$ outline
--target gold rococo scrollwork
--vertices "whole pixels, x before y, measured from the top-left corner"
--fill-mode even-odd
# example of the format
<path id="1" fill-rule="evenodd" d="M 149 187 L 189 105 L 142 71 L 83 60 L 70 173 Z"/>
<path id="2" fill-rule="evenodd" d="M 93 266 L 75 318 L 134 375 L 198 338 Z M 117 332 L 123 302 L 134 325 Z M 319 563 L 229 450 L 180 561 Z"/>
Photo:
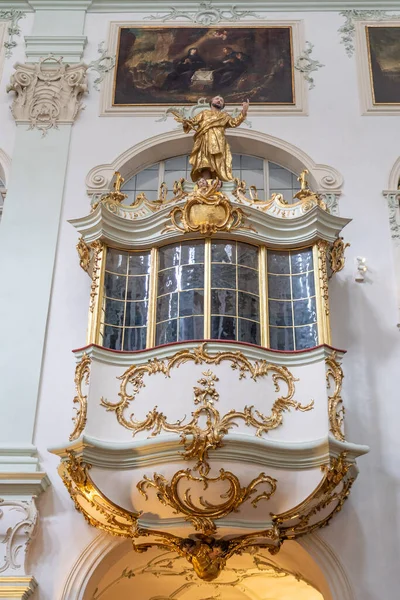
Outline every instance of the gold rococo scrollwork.
<path id="1" fill-rule="evenodd" d="M 240 418 L 248 427 L 256 428 L 256 435 L 260 437 L 265 433 L 280 426 L 283 421 L 283 412 L 293 408 L 302 412 L 311 410 L 314 405 L 313 399 L 306 406 L 294 400 L 296 380 L 286 367 L 268 363 L 264 360 L 252 363 L 240 352 L 219 352 L 214 355 L 208 354 L 205 343 L 194 349 L 182 349 L 167 360 L 154 359 L 143 364 L 131 366 L 120 378 L 122 381 L 119 394 L 120 400 L 114 404 L 101 397 L 101 404 L 106 410 L 115 412 L 118 422 L 135 435 L 142 430 L 152 431 L 151 435 L 156 437 L 161 431 L 172 432 L 179 434 L 185 447 L 183 454 L 184 459 L 189 460 L 196 457 L 198 461 L 196 467 L 201 475 L 207 475 L 210 469 L 207 459 L 209 451 L 221 447 L 224 437 Z M 155 407 L 149 412 L 143 421 L 137 421 L 132 413 L 127 419 L 125 412 L 144 386 L 144 376 L 159 374 L 170 377 L 172 369 L 190 361 L 199 364 L 218 365 L 225 361 L 230 362 L 233 370 L 238 371 L 240 380 L 248 375 L 255 381 L 271 373 L 276 391 L 279 392 L 279 381 L 283 381 L 288 387 L 287 394 L 279 397 L 273 404 L 270 415 L 266 416 L 252 406 L 245 406 L 243 411 L 232 410 L 222 417 L 213 404 L 220 398 L 214 384 L 219 379 L 208 370 L 200 381 L 201 387 L 194 387 L 194 405 L 201 405 L 192 414 L 192 419 L 186 424 L 183 419 L 173 423 L 168 422 L 166 416 Z M 206 425 L 200 425 L 201 417 L 206 417 Z M 128 393 L 128 386 L 132 386 L 132 392 Z"/>
<path id="2" fill-rule="evenodd" d="M 84 395 L 82 391 L 82 384 L 84 383 L 89 384 L 91 359 L 85 352 L 76 368 L 74 381 L 76 390 L 76 395 L 73 400 L 74 404 L 79 404 L 79 408 L 75 407 L 76 415 L 73 417 L 74 429 L 69 438 L 72 441 L 78 438 L 81 434 L 86 424 L 87 414 L 87 395 Z"/>
<path id="3" fill-rule="evenodd" d="M 102 256 L 104 248 L 103 244 L 100 240 L 96 240 L 90 244 L 90 249 L 91 247 L 93 257 L 92 258 L 93 262 L 92 273 L 92 280 L 90 296 L 90 304 L 89 308 L 90 312 L 94 312 L 95 305 L 99 287 L 100 277 L 100 268 Z"/>
<path id="4" fill-rule="evenodd" d="M 329 304 L 329 293 L 328 280 L 327 257 L 327 251 L 328 243 L 324 240 L 319 240 L 317 243 L 318 252 L 319 270 L 319 277 L 321 288 L 321 292 L 325 313 L 328 317 L 330 313 Z"/>
<path id="5" fill-rule="evenodd" d="M 335 514 L 341 510 L 345 501 L 348 497 L 355 478 L 354 465 L 347 461 L 347 452 L 342 452 L 338 457 L 331 460 L 330 464 L 321 467 L 324 476 L 320 484 L 309 497 L 300 504 L 287 512 L 273 515 L 273 521 L 279 529 L 281 540 L 294 539 L 313 532 L 319 528 L 327 526 Z M 322 514 L 322 518 L 315 518 Z"/>
<path id="6" fill-rule="evenodd" d="M 344 243 L 343 238 L 339 236 L 332 245 L 329 250 L 328 254 L 329 258 L 330 266 L 332 272 L 331 276 L 335 273 L 340 272 L 344 268 L 345 264 L 345 256 L 344 256 L 346 248 L 350 246 L 350 243 Z"/>
<path id="7" fill-rule="evenodd" d="M 221 187 L 221 182 L 217 179 L 212 180 L 200 180 L 192 193 L 188 194 L 186 202 L 184 206 L 177 206 L 172 209 L 169 215 L 171 221 L 171 225 L 166 226 L 163 231 L 167 231 L 176 230 L 184 233 L 193 232 L 198 232 L 211 235 L 217 232 L 226 231 L 230 231 L 247 228 L 244 224 L 245 215 L 241 208 L 233 208 L 231 203 L 226 195 L 219 191 Z"/>
<path id="8" fill-rule="evenodd" d="M 141 513 L 129 511 L 117 505 L 107 498 L 96 486 L 90 476 L 90 465 L 86 463 L 72 451 L 68 451 L 66 457 L 59 466 L 59 472 L 78 510 L 82 513 L 89 524 L 110 534 L 131 539 L 134 551 L 143 552 L 154 546 L 174 551 L 189 560 L 199 578 L 208 581 L 216 579 L 224 568 L 228 559 L 232 556 L 254 548 L 267 548 L 272 555 L 278 552 L 285 539 L 296 539 L 321 527 L 327 526 L 334 515 L 341 510 L 345 501 L 349 495 L 355 476 L 353 464 L 348 462 L 346 452 L 331 460 L 328 466 L 321 467 L 325 474 L 322 481 L 308 498 L 291 510 L 272 516 L 273 525 L 264 530 L 239 536 L 226 540 L 200 534 L 184 538 L 162 531 L 141 527 L 139 521 Z"/>
<path id="9" fill-rule="evenodd" d="M 325 359 L 327 370 L 326 374 L 327 388 L 331 389 L 331 382 L 334 386 L 334 390 L 332 395 L 328 396 L 328 409 L 330 425 L 330 430 L 336 439 L 341 441 L 345 441 L 345 437 L 343 431 L 343 425 L 345 413 L 345 409 L 343 405 L 343 401 L 341 395 L 342 384 L 344 376 L 343 371 L 337 359 L 336 353 L 335 352 Z"/>
<path id="10" fill-rule="evenodd" d="M 165 506 L 173 508 L 176 513 L 185 515 L 185 520 L 191 522 L 196 530 L 206 534 L 216 533 L 215 519 L 219 519 L 237 511 L 241 505 L 249 499 L 257 490 L 257 485 L 267 484 L 269 489 L 257 495 L 251 502 L 254 508 L 261 499 L 268 500 L 276 489 L 276 479 L 261 473 L 246 486 L 242 487 L 237 476 L 231 472 L 220 469 L 218 477 L 193 476 L 191 469 L 176 471 L 169 484 L 164 476 L 155 473 L 152 479 L 146 476 L 137 484 L 138 491 L 148 500 L 148 496 L 146 490 L 153 487 L 156 491 L 158 500 Z M 190 487 L 182 493 L 179 489 L 180 481 L 185 480 L 194 483 L 201 483 L 206 491 L 211 484 L 225 481 L 229 483 L 229 489 L 220 496 L 226 500 L 219 504 L 214 504 L 200 496 L 198 505 L 193 502 Z"/>
<path id="11" fill-rule="evenodd" d="M 309 172 L 306 168 L 297 179 L 300 184 L 300 189 L 293 197 L 293 202 L 290 203 L 284 199 L 283 194 L 279 193 L 273 193 L 271 198 L 263 200 L 258 197 L 257 188 L 253 185 L 249 186 L 249 197 L 246 196 L 247 185 L 244 180 L 234 179 L 236 186 L 233 194 L 240 203 L 249 205 L 262 211 L 267 212 L 281 218 L 292 218 L 309 212 L 313 207 L 317 206 L 326 211 L 327 207 L 326 204 L 318 194 L 310 190 L 306 177 Z"/>
<path id="12" fill-rule="evenodd" d="M 82 237 L 81 237 L 78 242 L 76 246 L 78 253 L 80 262 L 80 266 L 85 272 L 89 272 L 90 268 L 90 264 L 91 256 L 90 249 L 84 241 Z"/>

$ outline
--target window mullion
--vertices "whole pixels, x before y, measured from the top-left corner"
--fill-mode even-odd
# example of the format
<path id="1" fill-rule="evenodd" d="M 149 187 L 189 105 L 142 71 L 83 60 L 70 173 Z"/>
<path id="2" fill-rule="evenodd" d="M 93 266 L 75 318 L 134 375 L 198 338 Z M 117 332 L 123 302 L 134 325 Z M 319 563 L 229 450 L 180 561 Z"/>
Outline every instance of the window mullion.
<path id="1" fill-rule="evenodd" d="M 165 161 L 160 161 L 159 166 L 159 170 L 158 189 L 158 198 L 161 187 L 162 183 L 164 182 L 165 176 Z"/>
<path id="2" fill-rule="evenodd" d="M 126 319 L 127 301 L 127 297 L 129 278 L 128 276 L 130 263 L 130 253 L 127 257 L 127 268 L 126 275 L 125 296 L 124 303 L 123 326 L 122 335 L 121 346 L 121 350 L 124 350 L 125 328 L 126 329 L 125 325 Z"/>
<path id="3" fill-rule="evenodd" d="M 289 253 L 289 261 L 290 283 L 290 288 L 291 302 L 292 324 L 293 345 L 293 349 L 296 350 L 297 348 L 295 332 L 295 328 L 294 307 L 293 286 L 292 262 L 291 260 L 292 256 L 292 252 L 290 250 Z"/>
<path id="4" fill-rule="evenodd" d="M 146 347 L 150 348 L 155 346 L 156 320 L 157 294 L 158 264 L 158 248 L 152 248 L 150 255 L 150 277 L 149 294 L 147 318 Z"/>
<path id="5" fill-rule="evenodd" d="M 211 339 L 211 239 L 206 237 L 205 241 L 204 264 L 204 339 Z"/>
<path id="6" fill-rule="evenodd" d="M 269 172 L 269 161 L 265 159 L 264 159 L 263 163 L 264 179 L 264 194 L 265 199 L 269 199 L 270 197 Z"/>
<path id="7" fill-rule="evenodd" d="M 259 248 L 259 295 L 260 317 L 261 341 L 261 345 L 265 347 L 269 347 L 269 334 L 268 311 L 268 291 L 267 262 L 267 249 L 263 246 Z"/>

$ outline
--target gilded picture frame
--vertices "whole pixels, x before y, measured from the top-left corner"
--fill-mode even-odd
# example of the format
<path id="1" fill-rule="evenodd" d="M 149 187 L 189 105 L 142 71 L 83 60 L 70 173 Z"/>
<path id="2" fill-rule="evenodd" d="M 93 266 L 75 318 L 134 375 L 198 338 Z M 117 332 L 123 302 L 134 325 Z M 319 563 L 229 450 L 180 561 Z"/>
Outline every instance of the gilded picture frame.
<path id="1" fill-rule="evenodd" d="M 247 22 L 233 25 L 221 23 L 216 26 L 201 26 L 178 22 L 170 23 L 151 23 L 111 22 L 108 47 L 109 53 L 116 56 L 116 68 L 107 75 L 102 92 L 101 115 L 124 115 L 145 114 L 162 115 L 169 106 L 189 106 L 197 103 L 198 99 L 218 94 L 223 95 L 228 105 L 233 108 L 241 105 L 242 101 L 249 98 L 253 114 L 306 114 L 306 88 L 303 77 L 294 67 L 303 46 L 302 27 L 299 21 Z"/>
<path id="2" fill-rule="evenodd" d="M 362 114 L 384 114 L 393 115 L 400 114 L 400 19 L 388 21 L 362 21 L 356 24 L 356 35 L 357 61 Z"/>

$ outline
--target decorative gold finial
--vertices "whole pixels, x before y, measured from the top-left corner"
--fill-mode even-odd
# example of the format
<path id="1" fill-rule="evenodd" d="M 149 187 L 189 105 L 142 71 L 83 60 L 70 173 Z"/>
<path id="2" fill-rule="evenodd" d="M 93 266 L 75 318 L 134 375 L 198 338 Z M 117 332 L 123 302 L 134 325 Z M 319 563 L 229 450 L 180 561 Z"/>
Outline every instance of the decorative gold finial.
<path id="1" fill-rule="evenodd" d="M 298 177 L 297 180 L 300 184 L 300 190 L 292 198 L 301 202 L 303 206 L 303 210 L 307 211 L 311 209 L 313 206 L 317 205 L 324 210 L 328 209 L 327 208 L 325 202 L 321 199 L 319 195 L 310 190 L 306 176 L 310 173 L 305 168 Z"/>
<path id="2" fill-rule="evenodd" d="M 121 187 L 125 180 L 119 171 L 114 172 L 115 180 L 113 186 L 114 191 L 111 191 L 105 194 L 100 198 L 100 202 L 93 207 L 96 208 L 99 203 L 103 202 L 115 204 L 120 204 L 129 196 L 121 191 Z"/>
<path id="3" fill-rule="evenodd" d="M 114 174 L 116 178 L 114 183 L 113 185 L 115 192 L 119 192 L 118 193 L 121 191 L 121 187 L 125 180 L 121 175 L 122 174 L 118 171 L 117 170 Z"/>
<path id="4" fill-rule="evenodd" d="M 300 190 L 303 191 L 309 191 L 308 184 L 306 177 L 309 173 L 310 172 L 306 169 L 304 169 L 301 173 L 299 177 L 297 179 L 300 183 Z"/>

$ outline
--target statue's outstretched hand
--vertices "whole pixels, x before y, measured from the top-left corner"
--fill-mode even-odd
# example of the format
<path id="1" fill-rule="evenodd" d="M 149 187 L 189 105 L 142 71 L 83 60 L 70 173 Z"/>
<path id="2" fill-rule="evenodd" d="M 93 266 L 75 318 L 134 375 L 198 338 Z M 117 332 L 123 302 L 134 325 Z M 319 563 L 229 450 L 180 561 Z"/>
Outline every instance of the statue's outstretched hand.
<path id="1" fill-rule="evenodd" d="M 249 105 L 250 103 L 248 99 L 242 103 L 242 112 L 244 116 L 246 116 L 249 108 Z"/>

